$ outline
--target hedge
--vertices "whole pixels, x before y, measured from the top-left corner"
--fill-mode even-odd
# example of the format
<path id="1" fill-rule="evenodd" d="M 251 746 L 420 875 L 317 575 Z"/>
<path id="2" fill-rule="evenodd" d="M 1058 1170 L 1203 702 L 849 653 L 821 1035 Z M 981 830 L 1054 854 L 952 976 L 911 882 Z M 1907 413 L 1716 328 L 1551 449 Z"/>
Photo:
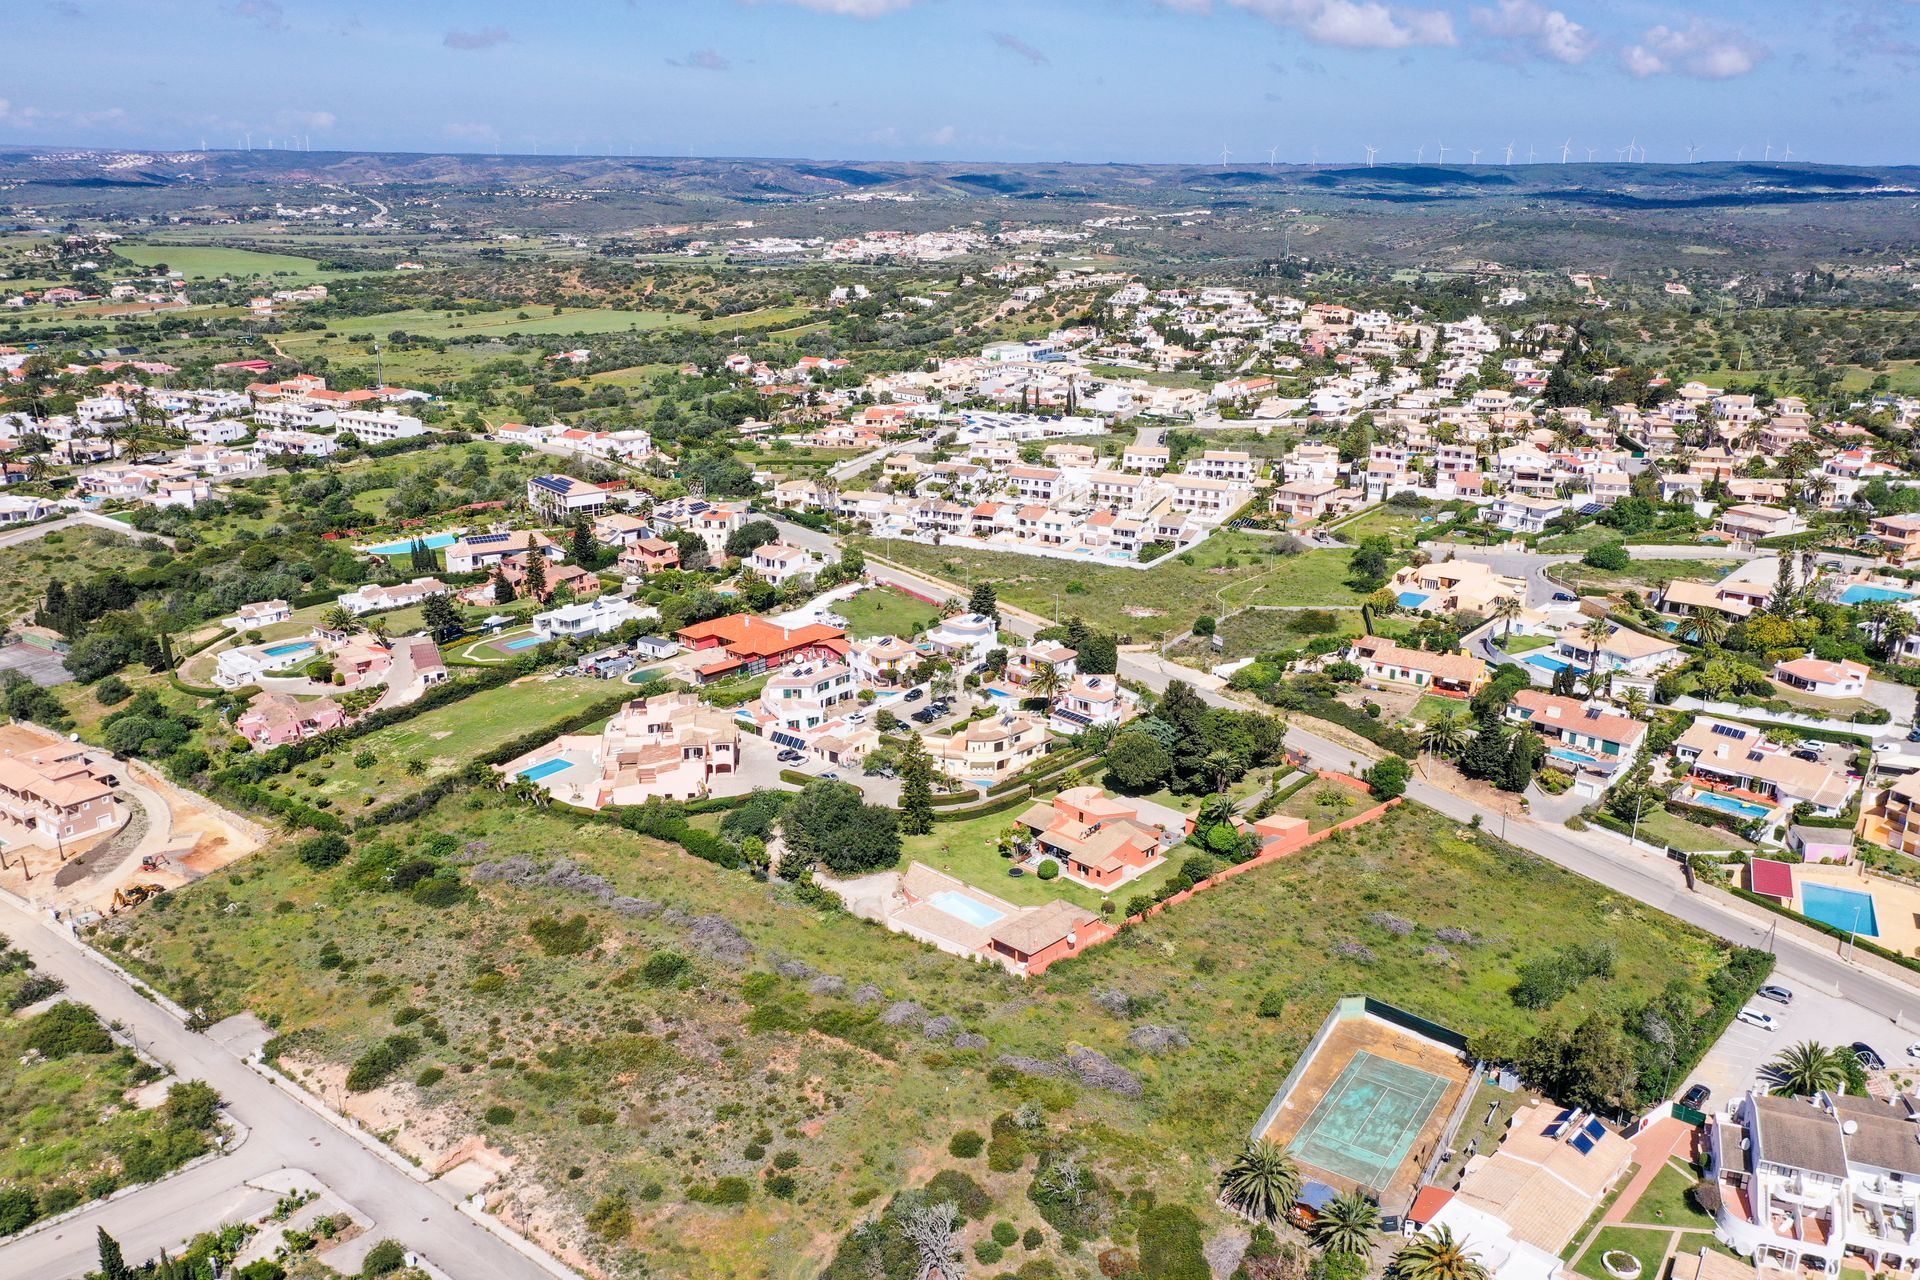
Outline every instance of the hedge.
<path id="1" fill-rule="evenodd" d="M 1032 803 L 1032 797 L 1025 794 L 1017 794 L 987 803 L 963 809 L 936 810 L 931 816 L 934 822 L 945 822 L 962 821 L 1012 810 Z"/>
<path id="2" fill-rule="evenodd" d="M 1920 973 L 1920 960 L 1889 949 L 1837 927 L 1807 917 L 1768 898 L 1733 885 L 1726 889 L 1735 896 L 1802 924 L 1837 940 L 1851 942 L 1855 947 L 1896 963 L 1907 969 Z"/>
<path id="3" fill-rule="evenodd" d="M 779 780 L 803 787 L 818 780 L 815 776 L 791 769 L 781 769 L 778 774 Z"/>

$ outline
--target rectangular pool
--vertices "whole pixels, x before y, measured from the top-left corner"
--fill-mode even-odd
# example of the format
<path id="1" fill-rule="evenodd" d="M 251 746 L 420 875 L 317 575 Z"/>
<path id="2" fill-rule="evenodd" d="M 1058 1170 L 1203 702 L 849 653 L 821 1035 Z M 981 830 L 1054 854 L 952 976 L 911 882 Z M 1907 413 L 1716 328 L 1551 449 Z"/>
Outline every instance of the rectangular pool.
<path id="1" fill-rule="evenodd" d="M 544 637 L 533 635 L 519 638 L 505 643 L 501 647 L 508 650 L 517 651 L 536 646 L 544 642 Z"/>
<path id="2" fill-rule="evenodd" d="M 1746 819 L 1766 819 L 1774 811 L 1767 807 L 1711 791 L 1697 790 L 1692 794 L 1692 803 L 1719 810 Z"/>
<path id="3" fill-rule="evenodd" d="M 976 927 L 984 929 L 991 926 L 1003 917 L 1003 913 L 967 895 L 954 890 L 947 890 L 936 894 L 928 899 L 929 904 L 949 915 Z"/>
<path id="4" fill-rule="evenodd" d="M 531 781 L 538 781 L 574 767 L 571 762 L 562 758 L 555 758 L 520 771 L 519 777 Z"/>
<path id="5" fill-rule="evenodd" d="M 411 550 L 416 540 L 409 538 L 377 545 L 357 548 L 361 553 L 383 555 L 405 554 Z M 428 550 L 437 550 L 448 546 L 457 541 L 460 535 L 455 533 L 440 533 L 424 536 L 419 540 Z"/>
<path id="6" fill-rule="evenodd" d="M 271 657 L 282 657 L 317 649 L 316 643 L 309 641 L 279 643 L 262 649 L 262 653 Z"/>
<path id="7" fill-rule="evenodd" d="M 1580 670 L 1575 664 L 1548 654 L 1536 653 L 1530 655 L 1523 659 L 1525 663 L 1555 674 L 1570 667 Z"/>
<path id="8" fill-rule="evenodd" d="M 1913 598 L 1913 594 L 1892 589 L 1862 584 L 1856 584 L 1846 587 L 1838 598 L 1839 604 L 1854 605 L 1870 602 L 1887 601 L 1905 601 Z"/>
<path id="9" fill-rule="evenodd" d="M 1878 937 L 1877 920 L 1872 894 L 1816 883 L 1801 881 L 1802 914 L 1824 924 L 1870 937 Z"/>

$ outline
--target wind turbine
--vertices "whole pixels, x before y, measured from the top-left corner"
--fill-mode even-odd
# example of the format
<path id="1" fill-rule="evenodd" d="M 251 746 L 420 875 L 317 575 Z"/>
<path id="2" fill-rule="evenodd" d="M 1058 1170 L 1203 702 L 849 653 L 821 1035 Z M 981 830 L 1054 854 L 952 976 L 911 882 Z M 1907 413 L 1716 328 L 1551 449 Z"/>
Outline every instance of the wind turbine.
<path id="1" fill-rule="evenodd" d="M 1374 159 L 1378 148 L 1372 145 L 1363 145 L 1367 155 L 1367 167 L 1374 167 Z"/>
<path id="2" fill-rule="evenodd" d="M 1275 163 L 1275 158 L 1277 151 L 1277 147 L 1269 147 L 1269 166 L 1272 167 Z"/>
<path id="3" fill-rule="evenodd" d="M 1438 146 L 1439 160 L 1440 165 L 1444 165 L 1447 151 L 1448 149 L 1442 141 Z"/>
<path id="4" fill-rule="evenodd" d="M 1633 139 L 1631 139 L 1627 147 L 1627 160 L 1629 163 L 1634 162 L 1637 149 L 1637 136 Z M 1644 160 L 1644 153 L 1641 153 L 1641 159 Z"/>
<path id="5" fill-rule="evenodd" d="M 1227 165 L 1228 157 L 1232 154 L 1226 145 L 1222 145 L 1220 163 L 1223 168 Z"/>
<path id="6" fill-rule="evenodd" d="M 1513 158 L 1514 143 L 1510 141 L 1506 146 L 1505 151 L 1505 164 L 1510 166 Z"/>
<path id="7" fill-rule="evenodd" d="M 1766 143 L 1764 157 L 1765 161 L 1771 161 L 1771 145 L 1770 140 Z"/>
<path id="8" fill-rule="evenodd" d="M 1744 146 L 1742 145 L 1736 149 L 1736 162 L 1739 162 L 1743 160 L 1744 152 Z"/>
<path id="9" fill-rule="evenodd" d="M 1782 155 L 1783 162 L 1790 161 L 1792 155 L 1790 143 L 1786 143 Z"/>
<path id="10" fill-rule="evenodd" d="M 1423 163 L 1424 159 L 1424 142 L 1417 147 L 1416 158 L 1416 163 Z"/>
<path id="11" fill-rule="evenodd" d="M 1561 164 L 1567 164 L 1571 148 L 1571 137 L 1568 137 L 1563 144 Z"/>
<path id="12" fill-rule="evenodd" d="M 1477 166 L 1478 162 L 1478 157 L 1482 149 L 1476 148 L 1470 150 L 1470 164 Z"/>
<path id="13" fill-rule="evenodd" d="M 1687 148 L 1688 154 L 1688 164 L 1694 163 L 1698 149 L 1697 144 L 1689 143 Z"/>
<path id="14" fill-rule="evenodd" d="M 1527 155 L 1527 163 L 1530 164 L 1534 163 L 1536 155 L 1535 148 L 1530 144 Z"/>
<path id="15" fill-rule="evenodd" d="M 1599 149 L 1592 147 L 1586 147 L 1586 159 L 1588 163 L 1592 163 Z"/>

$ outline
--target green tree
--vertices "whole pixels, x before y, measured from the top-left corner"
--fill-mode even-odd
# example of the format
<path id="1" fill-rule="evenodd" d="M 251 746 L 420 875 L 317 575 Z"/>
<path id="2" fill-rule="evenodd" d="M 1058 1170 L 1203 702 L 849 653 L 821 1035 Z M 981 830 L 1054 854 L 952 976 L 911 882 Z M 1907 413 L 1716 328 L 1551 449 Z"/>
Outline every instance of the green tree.
<path id="1" fill-rule="evenodd" d="M 120 1245 L 102 1226 L 96 1229 L 96 1243 L 99 1261 L 98 1280 L 132 1280 L 134 1272 L 125 1262 Z"/>
<path id="2" fill-rule="evenodd" d="M 423 604 L 423 624 L 435 640 L 443 642 L 459 634 L 464 628 L 464 621 L 459 610 L 449 594 L 443 592 L 430 595 Z"/>
<path id="3" fill-rule="evenodd" d="M 787 847 L 801 865 L 818 863 L 837 876 L 856 875 L 892 866 L 899 861 L 900 847 L 898 816 L 893 809 L 865 804 L 857 787 L 839 781 L 818 781 L 808 784 L 783 812 L 781 827 Z"/>
<path id="4" fill-rule="evenodd" d="M 1788 1048 L 1768 1064 L 1766 1070 L 1774 1082 L 1771 1092 L 1778 1097 L 1811 1097 L 1823 1092 L 1841 1092 L 1849 1079 L 1842 1056 L 1852 1054 L 1850 1049 L 1830 1048 L 1811 1041 L 1803 1041 Z"/>
<path id="5" fill-rule="evenodd" d="M 1611 571 L 1625 570 L 1630 564 L 1630 556 L 1624 543 L 1617 541 L 1609 541 L 1589 548 L 1583 556 L 1582 563 L 1588 566 Z"/>
<path id="6" fill-rule="evenodd" d="M 900 752 L 899 773 L 902 784 L 900 804 L 900 828 L 906 835 L 923 835 L 931 831 L 933 823 L 932 786 L 933 767 L 919 733 L 913 732 Z"/>
<path id="7" fill-rule="evenodd" d="M 584 568 L 593 568 L 599 559 L 600 550 L 591 525 L 584 519 L 574 525 L 571 535 L 571 557 L 575 563 Z"/>
<path id="8" fill-rule="evenodd" d="M 500 566 L 496 563 L 492 579 L 493 598 L 496 604 L 504 604 L 512 602 L 516 597 L 515 589 L 505 576 Z"/>
<path id="9" fill-rule="evenodd" d="M 1155 790 L 1173 769 L 1172 754 L 1151 733 L 1131 731 L 1121 734 L 1113 741 L 1106 758 L 1109 774 L 1117 788 L 1129 794 L 1141 794 Z"/>
<path id="10" fill-rule="evenodd" d="M 1387 1270 L 1392 1280 L 1488 1280 L 1487 1269 L 1463 1242 L 1456 1241 L 1449 1227 L 1443 1226 L 1417 1237 L 1398 1252 Z"/>
<path id="11" fill-rule="evenodd" d="M 548 593 L 547 558 L 538 546 L 529 548 L 525 555 L 525 575 L 523 581 L 523 586 L 526 597 L 537 602 L 544 601 Z"/>
<path id="12" fill-rule="evenodd" d="M 1363 1258 L 1370 1253 L 1381 1222 L 1378 1208 L 1356 1191 L 1337 1195 L 1316 1213 L 1311 1230 L 1313 1241 L 1329 1254 Z"/>
<path id="13" fill-rule="evenodd" d="M 969 595 L 967 610 L 970 614 L 992 617 L 998 623 L 1000 618 L 996 591 L 992 584 L 980 581 L 973 586 Z"/>
<path id="14" fill-rule="evenodd" d="M 1292 1208 L 1301 1186 L 1301 1175 L 1296 1164 L 1277 1143 L 1262 1139 L 1249 1142 L 1219 1176 L 1219 1191 L 1229 1207 L 1257 1221 L 1271 1225 Z"/>
<path id="15" fill-rule="evenodd" d="M 1365 779 L 1373 789 L 1377 798 L 1384 800 L 1396 798 L 1404 794 L 1411 771 L 1408 761 L 1396 754 L 1389 754 L 1376 763 L 1367 773 Z"/>

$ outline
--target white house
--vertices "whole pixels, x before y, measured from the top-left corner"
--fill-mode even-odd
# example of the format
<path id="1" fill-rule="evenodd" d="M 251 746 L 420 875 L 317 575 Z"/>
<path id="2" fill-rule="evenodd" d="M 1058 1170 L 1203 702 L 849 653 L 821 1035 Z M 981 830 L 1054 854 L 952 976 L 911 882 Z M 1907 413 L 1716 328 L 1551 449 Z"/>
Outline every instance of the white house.
<path id="1" fill-rule="evenodd" d="M 430 596 L 449 593 L 450 588 L 443 582 L 433 577 L 418 577 L 409 582 L 390 585 L 369 584 L 338 596 L 337 603 L 357 616 L 424 603 Z"/>
<path id="2" fill-rule="evenodd" d="M 820 565 L 818 558 L 812 552 L 800 547 L 777 542 L 762 545 L 753 551 L 745 567 L 777 587 L 798 579 L 810 579 L 818 572 Z"/>
<path id="3" fill-rule="evenodd" d="M 935 650 L 961 665 L 981 662 L 997 644 L 997 624 L 989 615 L 963 614 L 942 619 L 924 636 Z"/>
<path id="4" fill-rule="evenodd" d="M 627 600 L 617 596 L 603 596 L 588 602 L 571 604 L 534 614 L 532 623 L 536 633 L 544 640 L 601 635 L 615 630 L 628 621 L 650 620 L 659 617 L 656 609 L 637 607 Z"/>
<path id="5" fill-rule="evenodd" d="M 343 434 L 351 433 L 363 444 L 386 442 L 429 434 L 429 429 L 417 418 L 388 410 L 369 411 L 363 410 L 349 410 L 337 413 L 335 420 L 336 431 Z"/>
<path id="6" fill-rule="evenodd" d="M 1773 675 L 1776 680 L 1815 696 L 1827 698 L 1855 698 L 1864 696 L 1870 668 L 1856 661 L 1829 661 L 1812 657 L 1777 662 Z"/>
<path id="7" fill-rule="evenodd" d="M 288 601 L 277 599 L 243 604 L 234 617 L 223 619 L 223 625 L 233 630 L 250 630 L 290 620 L 293 611 Z"/>
<path id="8" fill-rule="evenodd" d="M 185 424 L 185 433 L 196 443 L 206 445 L 230 444 L 244 439 L 251 434 L 251 429 L 247 424 L 231 418 L 196 419 Z"/>
<path id="9" fill-rule="evenodd" d="M 264 459 L 284 454 L 298 454 L 303 456 L 324 458 L 332 455 L 338 448 L 337 440 L 330 436 L 319 435 L 303 430 L 263 430 L 257 435 L 253 445 L 254 454 Z"/>

